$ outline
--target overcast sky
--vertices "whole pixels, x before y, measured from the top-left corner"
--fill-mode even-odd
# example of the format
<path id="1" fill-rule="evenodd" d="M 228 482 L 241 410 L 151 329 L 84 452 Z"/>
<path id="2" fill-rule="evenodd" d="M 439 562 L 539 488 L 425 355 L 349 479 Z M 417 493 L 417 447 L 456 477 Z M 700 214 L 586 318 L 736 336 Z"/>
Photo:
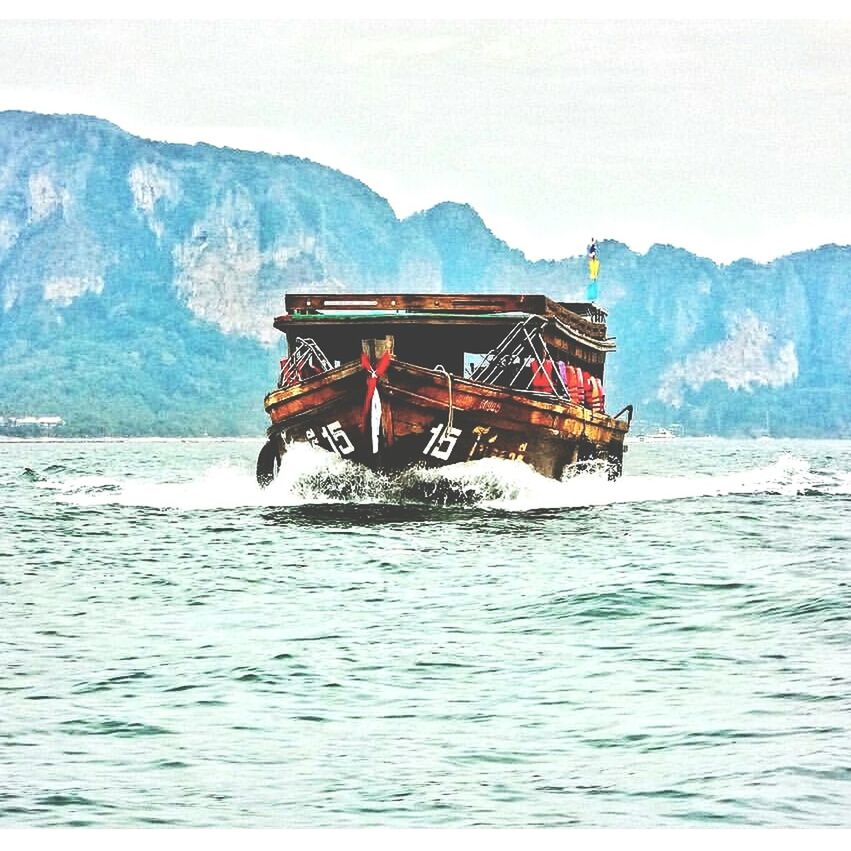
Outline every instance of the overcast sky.
<path id="1" fill-rule="evenodd" d="M 0 108 L 99 115 L 134 133 L 156 139 L 214 144 L 304 156 L 354 175 L 388 200 L 400 218 L 447 199 L 472 204 L 495 234 L 533 259 L 581 254 L 590 237 L 618 239 L 643 252 L 654 242 L 671 243 L 725 263 L 742 256 L 763 260 L 828 242 L 851 243 L 851 21 L 515 21 L 326 21 L 0 21 Z"/>

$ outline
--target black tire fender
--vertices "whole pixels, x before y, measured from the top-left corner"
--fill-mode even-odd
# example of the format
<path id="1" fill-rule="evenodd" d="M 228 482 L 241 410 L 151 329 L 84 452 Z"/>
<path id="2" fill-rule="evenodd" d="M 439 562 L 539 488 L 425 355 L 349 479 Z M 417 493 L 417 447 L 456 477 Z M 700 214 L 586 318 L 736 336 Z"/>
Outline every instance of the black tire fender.
<path id="1" fill-rule="evenodd" d="M 267 441 L 261 449 L 257 459 L 256 470 L 256 476 L 258 484 L 262 487 L 268 486 L 277 476 L 280 470 L 281 460 L 280 444 L 278 440 L 274 438 Z"/>

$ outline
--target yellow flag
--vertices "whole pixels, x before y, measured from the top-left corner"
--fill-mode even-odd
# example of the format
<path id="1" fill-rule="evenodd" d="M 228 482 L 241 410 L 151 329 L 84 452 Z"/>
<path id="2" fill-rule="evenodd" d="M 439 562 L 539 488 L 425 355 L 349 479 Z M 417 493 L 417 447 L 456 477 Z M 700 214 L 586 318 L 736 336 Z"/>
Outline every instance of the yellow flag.
<path id="1" fill-rule="evenodd" d="M 596 258 L 591 258 L 588 262 L 589 275 L 591 280 L 594 281 L 596 280 L 598 275 L 600 264 L 599 260 Z"/>

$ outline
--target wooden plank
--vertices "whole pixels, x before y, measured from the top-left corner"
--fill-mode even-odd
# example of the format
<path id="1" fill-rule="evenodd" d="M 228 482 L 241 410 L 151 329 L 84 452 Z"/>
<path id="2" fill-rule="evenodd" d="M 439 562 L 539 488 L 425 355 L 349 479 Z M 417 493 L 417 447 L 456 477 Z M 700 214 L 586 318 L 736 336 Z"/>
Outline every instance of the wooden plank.
<path id="1" fill-rule="evenodd" d="M 607 312 L 592 302 L 558 302 L 559 305 L 569 311 L 582 317 L 587 317 L 594 322 L 605 324 L 607 317 Z"/>
<path id="2" fill-rule="evenodd" d="M 376 324 L 438 326 L 442 324 L 485 323 L 505 323 L 517 318 L 498 314 L 522 313 L 542 315 L 556 320 L 564 331 L 569 329 L 596 348 L 595 342 L 612 351 L 614 346 L 606 343 L 606 314 L 589 303 L 559 303 L 543 295 L 403 294 L 341 294 L 337 295 L 289 294 L 285 296 L 286 314 L 274 318 L 273 326 L 281 332 L 296 326 L 309 334 L 309 326 Z M 383 312 L 387 315 L 379 317 L 374 314 Z"/>
<path id="3" fill-rule="evenodd" d="M 601 311 L 588 311 L 583 315 L 570 309 L 567 304 L 553 301 L 547 298 L 547 315 L 553 317 L 587 337 L 599 340 L 605 338 L 606 332 L 605 313 Z M 583 304 L 571 305 L 579 310 L 588 306 Z"/>
<path id="4" fill-rule="evenodd" d="M 369 362 L 375 366 L 384 353 L 388 352 L 392 355 L 394 351 L 394 337 L 390 335 L 375 339 L 361 339 L 362 352 L 367 355 Z"/>
<path id="5" fill-rule="evenodd" d="M 455 325 L 491 327 L 504 327 L 508 330 L 520 321 L 517 317 L 497 315 L 480 315 L 472 313 L 462 315 L 449 313 L 432 315 L 425 315 L 410 312 L 406 313 L 390 313 L 378 316 L 367 314 L 360 315 L 309 314 L 286 314 L 275 317 L 273 325 L 279 330 L 292 329 L 312 329 L 333 326 L 350 326 L 354 327 L 371 326 L 438 326 Z"/>
<path id="6" fill-rule="evenodd" d="M 288 312 L 339 311 L 349 311 L 410 310 L 436 312 L 477 313 L 522 312 L 546 315 L 548 298 L 542 295 L 490 294 L 413 294 L 407 293 L 385 294 L 300 294 L 288 293 L 285 297 L 285 307 Z"/>
<path id="7" fill-rule="evenodd" d="M 555 317 L 593 337 L 600 337 L 600 326 L 605 327 L 606 313 L 590 303 L 560 303 L 540 294 L 408 294 L 298 294 L 288 293 L 285 297 L 285 307 L 288 313 L 309 314 L 326 311 L 364 312 L 389 311 L 414 311 L 434 313 L 453 313 L 472 314 L 521 312 Z M 285 322 L 287 317 L 278 317 Z"/>

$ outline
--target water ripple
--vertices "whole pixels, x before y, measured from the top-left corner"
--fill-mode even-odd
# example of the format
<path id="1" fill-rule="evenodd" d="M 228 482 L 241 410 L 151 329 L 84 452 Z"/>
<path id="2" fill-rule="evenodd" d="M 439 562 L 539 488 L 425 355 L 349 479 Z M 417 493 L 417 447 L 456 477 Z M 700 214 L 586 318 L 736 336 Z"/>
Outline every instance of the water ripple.
<path id="1" fill-rule="evenodd" d="M 702 825 L 851 826 L 851 676 L 847 674 L 851 589 L 848 572 L 851 445 L 839 442 L 682 441 L 630 447 L 624 478 L 614 483 L 592 472 L 564 482 L 546 480 L 513 462 L 478 462 L 391 478 L 358 470 L 327 454 L 305 453 L 266 491 L 253 481 L 257 441 L 15 444 L 0 451 L 0 777 L 0 823 L 4 826 L 178 827 L 689 826 Z"/>

